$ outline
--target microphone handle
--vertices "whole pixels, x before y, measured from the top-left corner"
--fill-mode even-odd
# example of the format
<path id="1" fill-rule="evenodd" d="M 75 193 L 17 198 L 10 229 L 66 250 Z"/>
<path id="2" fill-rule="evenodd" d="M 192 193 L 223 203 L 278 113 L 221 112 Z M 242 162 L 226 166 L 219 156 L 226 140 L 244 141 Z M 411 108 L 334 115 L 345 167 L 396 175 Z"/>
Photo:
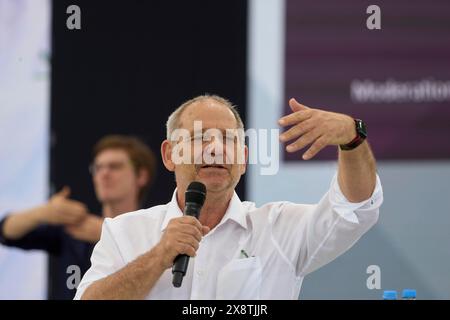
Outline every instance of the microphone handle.
<path id="1" fill-rule="evenodd" d="M 184 214 L 189 216 L 193 216 L 197 219 L 200 213 L 201 207 L 199 204 L 192 202 L 187 202 L 185 206 Z"/>
<path id="2" fill-rule="evenodd" d="M 172 284 L 173 282 L 174 287 L 180 287 L 182 283 L 183 277 L 185 276 L 188 266 L 189 260 L 189 256 L 185 254 L 181 254 L 176 257 L 174 263 L 172 270 L 173 278 Z M 185 207 L 185 211 L 184 214 L 189 216 L 193 216 L 198 218 L 201 208 L 201 206 L 196 203 L 188 202 Z"/>

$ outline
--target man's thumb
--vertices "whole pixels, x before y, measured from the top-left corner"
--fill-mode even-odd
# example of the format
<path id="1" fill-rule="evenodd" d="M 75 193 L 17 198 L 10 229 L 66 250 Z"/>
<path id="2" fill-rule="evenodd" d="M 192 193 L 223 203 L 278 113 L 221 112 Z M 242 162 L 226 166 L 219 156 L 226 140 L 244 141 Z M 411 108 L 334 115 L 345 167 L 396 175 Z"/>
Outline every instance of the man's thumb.
<path id="1" fill-rule="evenodd" d="M 210 232 L 210 228 L 207 226 L 202 226 L 202 230 L 203 236 L 209 233 Z"/>
<path id="2" fill-rule="evenodd" d="M 59 196 L 64 197 L 62 198 L 67 198 L 69 197 L 71 192 L 70 187 L 66 186 L 65 186 L 56 194 Z"/>
<path id="3" fill-rule="evenodd" d="M 310 109 L 304 105 L 301 104 L 297 102 L 298 101 L 294 98 L 291 98 L 289 101 L 289 105 L 292 111 L 295 112 Z"/>

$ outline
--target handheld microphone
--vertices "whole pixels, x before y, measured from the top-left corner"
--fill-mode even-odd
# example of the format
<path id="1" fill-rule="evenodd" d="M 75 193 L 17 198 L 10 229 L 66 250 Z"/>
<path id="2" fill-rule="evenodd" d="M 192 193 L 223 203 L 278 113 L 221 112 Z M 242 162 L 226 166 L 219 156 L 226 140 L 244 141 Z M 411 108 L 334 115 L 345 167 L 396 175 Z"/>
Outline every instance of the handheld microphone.
<path id="1" fill-rule="evenodd" d="M 185 193 L 185 204 L 184 215 L 192 216 L 198 218 L 206 197 L 206 188 L 204 184 L 200 182 L 195 181 L 190 183 Z M 172 268 L 173 280 L 172 282 L 174 287 L 180 287 L 187 270 L 189 261 L 189 256 L 185 254 L 181 254 L 176 257 Z"/>

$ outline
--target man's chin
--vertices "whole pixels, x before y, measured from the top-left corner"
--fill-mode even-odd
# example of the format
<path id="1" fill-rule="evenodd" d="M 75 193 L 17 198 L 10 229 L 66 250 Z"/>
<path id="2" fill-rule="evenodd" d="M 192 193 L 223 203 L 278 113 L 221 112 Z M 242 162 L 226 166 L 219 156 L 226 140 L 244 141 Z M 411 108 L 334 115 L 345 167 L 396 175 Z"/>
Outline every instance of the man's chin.
<path id="1" fill-rule="evenodd" d="M 105 194 L 101 194 L 97 197 L 99 202 L 102 203 L 109 203 L 116 202 L 118 198 L 117 195 L 112 195 L 108 193 L 103 193 Z"/>
<path id="2" fill-rule="evenodd" d="M 200 178 L 197 180 L 201 182 L 205 185 L 207 192 L 215 192 L 213 193 L 221 192 L 229 188 L 229 183 L 230 182 L 225 179 L 220 179 L 207 177 L 205 178 Z"/>

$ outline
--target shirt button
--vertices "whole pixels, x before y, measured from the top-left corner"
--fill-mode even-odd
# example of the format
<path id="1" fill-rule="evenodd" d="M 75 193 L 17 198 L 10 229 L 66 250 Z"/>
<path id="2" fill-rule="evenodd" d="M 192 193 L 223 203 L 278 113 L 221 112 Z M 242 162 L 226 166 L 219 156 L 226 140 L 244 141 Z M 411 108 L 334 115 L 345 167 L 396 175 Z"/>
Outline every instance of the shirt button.
<path id="1" fill-rule="evenodd" d="M 198 276 L 203 276 L 204 274 L 205 273 L 201 270 L 197 271 L 197 273 Z"/>

